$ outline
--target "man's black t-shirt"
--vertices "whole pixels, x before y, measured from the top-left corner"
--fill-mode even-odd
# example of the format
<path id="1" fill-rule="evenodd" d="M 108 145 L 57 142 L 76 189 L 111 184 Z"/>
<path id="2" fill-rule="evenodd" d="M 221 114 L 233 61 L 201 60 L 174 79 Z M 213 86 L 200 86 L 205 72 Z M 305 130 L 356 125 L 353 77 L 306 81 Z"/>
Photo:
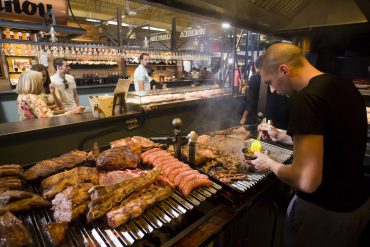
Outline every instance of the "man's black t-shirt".
<path id="1" fill-rule="evenodd" d="M 261 78 L 260 73 L 255 73 L 257 74 L 254 74 L 250 77 L 249 86 L 247 94 L 246 111 L 248 111 L 247 119 L 246 120 L 246 124 L 255 124 L 257 123 L 258 103 L 260 86 L 260 82 Z"/>
<path id="2" fill-rule="evenodd" d="M 298 190 L 297 194 L 300 198 L 314 203 L 329 210 L 345 212 L 354 210 L 363 204 L 367 198 L 367 188 L 364 183 L 363 166 L 363 160 L 366 147 L 367 135 L 367 119 L 365 103 L 361 95 L 351 81 L 328 74 L 323 74 L 315 77 L 310 80 L 309 84 L 292 98 L 291 113 L 288 130 L 289 136 L 311 134 L 323 135 L 324 139 L 324 148 L 323 175 L 322 182 L 318 189 L 313 193 L 305 193 Z"/>

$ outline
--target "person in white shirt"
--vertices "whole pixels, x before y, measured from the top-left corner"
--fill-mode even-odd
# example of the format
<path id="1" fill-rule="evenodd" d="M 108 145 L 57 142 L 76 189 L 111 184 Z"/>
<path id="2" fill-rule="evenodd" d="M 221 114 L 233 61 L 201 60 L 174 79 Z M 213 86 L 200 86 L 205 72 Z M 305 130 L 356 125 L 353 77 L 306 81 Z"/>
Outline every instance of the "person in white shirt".
<path id="1" fill-rule="evenodd" d="M 149 63 L 149 54 L 147 53 L 142 53 L 139 57 L 140 64 L 136 69 L 134 73 L 134 81 L 135 91 L 140 95 L 145 95 L 149 90 L 150 92 L 150 84 L 149 77 L 146 66 L 147 67 Z"/>
<path id="2" fill-rule="evenodd" d="M 50 77 L 51 83 L 57 88 L 60 99 L 62 105 L 65 110 L 70 110 L 76 108 L 79 104 L 79 99 L 76 88 L 76 84 L 73 76 L 69 75 L 70 68 L 66 59 L 62 58 L 57 58 L 53 60 L 53 65 L 56 72 L 54 75 Z"/>

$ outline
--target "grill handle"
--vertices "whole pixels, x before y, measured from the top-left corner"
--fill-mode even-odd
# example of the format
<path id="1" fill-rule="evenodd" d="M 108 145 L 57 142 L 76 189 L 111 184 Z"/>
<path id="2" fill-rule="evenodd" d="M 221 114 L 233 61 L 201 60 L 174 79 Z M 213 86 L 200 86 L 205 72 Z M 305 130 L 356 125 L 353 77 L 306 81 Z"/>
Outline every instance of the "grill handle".
<path id="1" fill-rule="evenodd" d="M 188 157 L 188 161 L 190 164 L 191 165 L 195 165 L 195 161 L 196 147 L 196 143 L 198 136 L 196 132 L 195 131 L 191 131 L 188 135 L 187 137 L 188 139 L 189 150 Z"/>

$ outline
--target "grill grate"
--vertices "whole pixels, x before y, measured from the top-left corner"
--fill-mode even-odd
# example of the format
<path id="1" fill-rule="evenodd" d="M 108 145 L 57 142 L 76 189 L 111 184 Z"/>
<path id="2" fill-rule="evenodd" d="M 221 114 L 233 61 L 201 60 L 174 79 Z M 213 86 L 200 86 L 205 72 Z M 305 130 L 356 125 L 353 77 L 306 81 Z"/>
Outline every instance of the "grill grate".
<path id="1" fill-rule="evenodd" d="M 128 246 L 132 245 L 138 240 L 142 239 L 156 229 L 159 229 L 166 224 L 170 223 L 176 219 L 181 219 L 183 215 L 195 208 L 218 192 L 222 187 L 215 183 L 209 187 L 201 187 L 193 190 L 188 197 L 184 197 L 180 192 L 174 191 L 169 198 L 157 203 L 153 206 L 145 210 L 143 214 L 139 217 L 131 220 L 127 223 L 115 229 L 109 228 L 103 219 L 99 219 L 90 224 L 83 223 L 83 219 L 71 224 L 64 246 Z M 43 224 L 52 222 L 52 212 L 44 209 L 27 212 L 27 224 L 31 231 L 40 233 L 39 239 L 36 242 L 37 246 L 51 246 L 50 242 L 47 238 L 46 234 L 42 227 Z M 32 186 L 30 189 L 37 193 L 39 192 L 36 186 Z"/>
<path id="2" fill-rule="evenodd" d="M 256 185 L 259 182 L 263 180 L 268 177 L 271 173 L 270 171 L 265 172 L 261 171 L 259 172 L 249 172 L 247 175 L 247 180 L 234 182 L 229 185 L 230 186 L 238 191 L 242 192 L 246 192 Z M 269 151 L 269 155 L 272 159 L 281 163 L 285 163 L 286 162 L 292 157 L 293 153 L 293 151 L 288 149 L 273 145 L 273 144 L 262 142 L 263 145 L 265 149 Z M 251 141 L 256 140 L 251 138 Z"/>

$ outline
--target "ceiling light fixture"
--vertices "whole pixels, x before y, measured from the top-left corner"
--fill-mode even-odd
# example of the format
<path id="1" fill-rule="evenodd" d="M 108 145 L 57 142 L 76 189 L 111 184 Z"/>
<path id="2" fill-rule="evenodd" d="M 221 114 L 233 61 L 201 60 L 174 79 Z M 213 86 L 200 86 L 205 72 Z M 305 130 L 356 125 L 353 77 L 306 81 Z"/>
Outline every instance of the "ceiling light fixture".
<path id="1" fill-rule="evenodd" d="M 117 21 L 113 21 L 111 20 L 107 22 L 107 24 L 112 25 L 118 25 Z M 123 26 L 129 27 L 134 26 L 126 23 L 125 23 L 120 24 Z"/>
<path id="2" fill-rule="evenodd" d="M 163 32 L 168 30 L 166 29 L 161 28 L 151 27 L 149 28 L 148 26 L 144 26 L 144 27 L 141 28 L 144 29 L 149 29 L 155 31 L 162 31 Z"/>
<path id="3" fill-rule="evenodd" d="M 101 20 L 94 19 L 88 18 L 86 18 L 86 21 L 97 23 L 101 23 Z"/>
<path id="4" fill-rule="evenodd" d="M 227 29 L 230 28 L 230 24 L 225 22 L 223 24 L 222 22 L 222 27 L 223 29 Z"/>

